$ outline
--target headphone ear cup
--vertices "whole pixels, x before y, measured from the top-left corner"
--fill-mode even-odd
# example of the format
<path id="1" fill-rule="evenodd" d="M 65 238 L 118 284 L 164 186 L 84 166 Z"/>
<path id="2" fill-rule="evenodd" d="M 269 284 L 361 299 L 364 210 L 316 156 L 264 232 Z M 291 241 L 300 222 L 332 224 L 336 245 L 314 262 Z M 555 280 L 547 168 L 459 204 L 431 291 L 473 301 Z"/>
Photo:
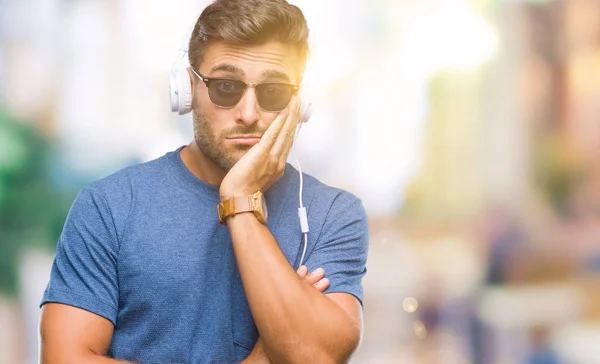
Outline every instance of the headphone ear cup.
<path id="1" fill-rule="evenodd" d="M 311 102 L 305 98 L 307 97 L 300 99 L 301 104 L 300 106 L 299 123 L 303 123 L 307 122 L 311 115 L 312 111 L 312 102 Z"/>
<path id="2" fill-rule="evenodd" d="M 179 113 L 180 116 L 190 112 L 192 107 L 192 88 L 189 74 L 187 69 L 178 69 L 171 72 L 170 79 L 170 88 L 171 110 Z"/>

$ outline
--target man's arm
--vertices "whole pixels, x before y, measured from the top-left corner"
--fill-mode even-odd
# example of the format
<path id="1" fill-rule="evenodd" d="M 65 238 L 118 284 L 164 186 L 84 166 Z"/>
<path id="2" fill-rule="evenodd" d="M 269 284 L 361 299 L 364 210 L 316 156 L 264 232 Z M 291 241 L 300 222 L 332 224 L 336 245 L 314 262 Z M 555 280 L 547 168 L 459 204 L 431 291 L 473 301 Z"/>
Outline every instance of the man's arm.
<path id="1" fill-rule="evenodd" d="M 57 303 L 46 303 L 42 309 L 40 329 L 41 347 L 40 360 L 42 364 L 114 364 L 127 362 L 114 360 L 106 357 L 113 333 L 113 325 L 109 320 L 90 312 L 76 307 Z"/>
<path id="2" fill-rule="evenodd" d="M 310 361 L 322 363 L 338 363 L 347 361 L 358 345 L 361 336 L 362 324 L 362 310 L 358 301 L 354 296 L 343 293 L 324 295 L 311 285 L 299 280 L 267 227 L 260 223 L 253 214 L 243 213 L 228 219 L 227 223 L 230 230 L 236 258 L 249 304 L 266 352 L 273 362 L 305 363 Z M 270 276 L 269 281 L 261 278 L 265 276 Z"/>
<path id="3" fill-rule="evenodd" d="M 40 330 L 41 338 L 41 358 L 43 363 L 112 363 L 116 362 L 104 357 L 109 347 L 118 305 L 118 289 L 116 271 L 118 248 L 117 229 L 104 194 L 93 186 L 88 186 L 79 193 L 71 208 L 57 245 L 56 257 L 52 268 L 50 281 L 42 299 L 42 309 Z"/>
<path id="4" fill-rule="evenodd" d="M 358 299 L 349 294 L 341 293 L 325 296 L 309 285 L 298 280 L 270 231 L 252 213 L 241 213 L 227 219 L 235 254 L 248 302 L 268 356 L 275 362 L 307 362 L 332 363 L 345 362 L 357 347 L 362 333 L 362 311 Z M 257 191 L 265 191 L 283 175 L 298 120 L 299 108 L 298 100 L 294 98 L 288 107 L 278 115 L 265 132 L 258 143 L 249 150 L 230 170 L 221 182 L 220 193 L 222 200 L 232 197 L 249 195 Z M 357 243 L 364 244 L 366 231 L 362 231 L 345 242 L 352 243 L 351 239 L 358 239 Z M 363 230 L 367 226 L 360 219 L 358 229 Z M 348 235 L 342 225 L 340 235 Z M 262 280 L 264 276 L 272 277 L 269 281 Z"/>

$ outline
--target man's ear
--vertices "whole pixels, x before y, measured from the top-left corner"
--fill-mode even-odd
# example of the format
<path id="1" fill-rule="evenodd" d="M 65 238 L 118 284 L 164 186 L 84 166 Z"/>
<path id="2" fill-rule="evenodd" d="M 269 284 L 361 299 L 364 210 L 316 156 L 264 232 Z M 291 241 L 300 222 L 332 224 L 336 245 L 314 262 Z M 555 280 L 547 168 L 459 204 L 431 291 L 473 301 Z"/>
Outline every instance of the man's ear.
<path id="1" fill-rule="evenodd" d="M 192 67 L 187 67 L 186 69 L 188 73 L 190 79 L 191 89 L 191 109 L 194 110 L 194 102 L 195 90 L 195 86 L 196 78 L 191 68 Z"/>
<path id="2" fill-rule="evenodd" d="M 190 81 L 192 93 L 192 97 L 193 97 L 195 88 L 195 76 L 191 69 L 191 67 L 187 67 L 186 69 L 190 78 Z"/>

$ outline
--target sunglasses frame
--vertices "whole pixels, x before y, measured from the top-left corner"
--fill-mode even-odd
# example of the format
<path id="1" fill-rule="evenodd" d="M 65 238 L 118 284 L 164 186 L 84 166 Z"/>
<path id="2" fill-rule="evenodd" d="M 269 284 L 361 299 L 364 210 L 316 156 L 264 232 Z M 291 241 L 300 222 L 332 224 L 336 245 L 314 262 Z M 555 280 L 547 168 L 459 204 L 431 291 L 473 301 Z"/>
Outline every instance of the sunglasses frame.
<path id="1" fill-rule="evenodd" d="M 210 101 L 216 106 L 220 108 L 229 109 L 234 107 L 240 102 L 248 88 L 255 88 L 258 86 L 268 84 L 273 84 L 289 86 L 293 90 L 292 97 L 298 92 L 299 86 L 292 84 L 280 82 L 274 82 L 250 83 L 246 83 L 240 80 L 231 79 L 225 78 L 217 78 L 205 77 L 200 73 L 196 71 L 193 67 L 189 67 L 195 75 L 206 84 L 208 93 Z M 222 106 L 215 103 L 210 96 L 210 90 L 209 92 L 210 84 L 212 81 L 226 81 L 243 83 L 245 87 L 237 103 L 231 106 Z M 263 111 L 272 112 L 279 112 L 286 108 L 285 107 L 280 110 L 269 110 L 264 108 L 261 104 L 257 93 L 257 102 Z M 289 100 L 286 105 L 287 106 L 289 104 Z"/>

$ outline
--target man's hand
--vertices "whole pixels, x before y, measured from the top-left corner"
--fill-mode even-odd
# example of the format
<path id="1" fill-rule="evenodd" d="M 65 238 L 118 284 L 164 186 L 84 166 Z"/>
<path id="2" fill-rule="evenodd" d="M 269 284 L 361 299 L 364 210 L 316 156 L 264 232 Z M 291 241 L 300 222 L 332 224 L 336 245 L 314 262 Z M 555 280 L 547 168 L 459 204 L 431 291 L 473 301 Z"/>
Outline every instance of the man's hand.
<path id="1" fill-rule="evenodd" d="M 323 292 L 329 287 L 330 283 L 328 279 L 323 276 L 325 276 L 325 272 L 322 268 L 318 268 L 313 271 L 309 274 L 307 274 L 308 270 L 306 266 L 302 265 L 296 272 L 301 279 L 304 283 L 312 285 L 321 292 Z"/>
<path id="2" fill-rule="evenodd" d="M 286 109 L 282 111 L 267 129 L 259 142 L 247 151 L 245 155 L 234 165 L 224 178 L 220 186 L 220 194 L 222 200 L 233 197 L 250 195 L 258 191 L 264 192 L 274 184 L 283 175 L 287 159 L 292 143 L 299 117 L 299 103 L 297 97 L 294 97 Z"/>
<path id="3" fill-rule="evenodd" d="M 296 272 L 303 283 L 309 284 L 321 292 L 323 292 L 329 287 L 330 283 L 328 279 L 324 277 L 325 273 L 323 269 L 321 268 L 316 269 L 309 274 L 307 267 L 303 265 Z M 269 364 L 271 363 L 263 348 L 261 339 L 259 338 L 255 346 L 250 354 L 242 363 L 253 364 Z"/>

